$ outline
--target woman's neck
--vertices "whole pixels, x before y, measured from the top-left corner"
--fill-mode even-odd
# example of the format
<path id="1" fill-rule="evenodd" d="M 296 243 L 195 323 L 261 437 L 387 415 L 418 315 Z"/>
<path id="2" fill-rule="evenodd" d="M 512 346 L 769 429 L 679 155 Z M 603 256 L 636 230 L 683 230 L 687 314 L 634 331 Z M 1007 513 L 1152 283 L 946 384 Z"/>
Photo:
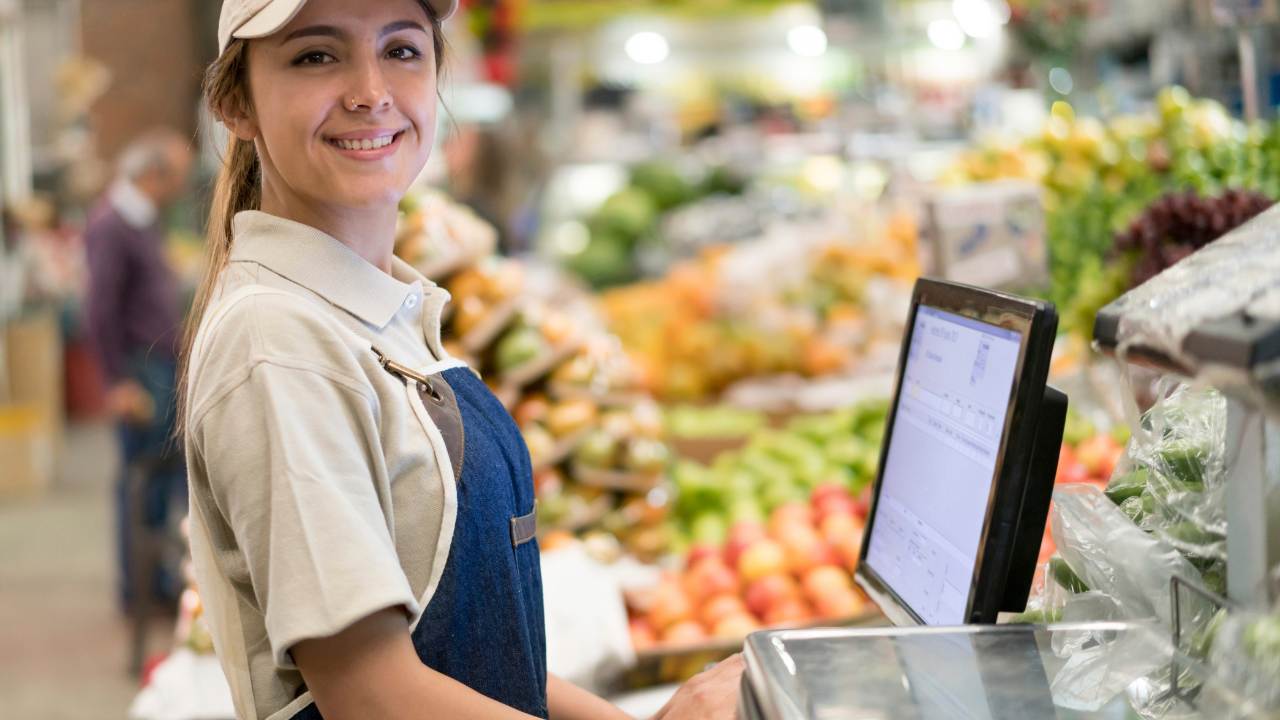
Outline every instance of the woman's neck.
<path id="1" fill-rule="evenodd" d="M 390 274 L 398 210 L 394 204 L 388 207 L 351 208 L 313 203 L 297 197 L 286 198 L 264 187 L 261 208 L 263 212 L 315 228 L 337 239 L 371 264 Z"/>

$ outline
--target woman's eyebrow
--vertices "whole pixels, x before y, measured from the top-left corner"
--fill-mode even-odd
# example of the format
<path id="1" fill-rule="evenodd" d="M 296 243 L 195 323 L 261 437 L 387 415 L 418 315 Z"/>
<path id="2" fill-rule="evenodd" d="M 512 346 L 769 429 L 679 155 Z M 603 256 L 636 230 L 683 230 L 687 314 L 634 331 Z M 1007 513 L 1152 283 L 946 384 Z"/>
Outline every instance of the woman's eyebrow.
<path id="1" fill-rule="evenodd" d="M 427 29 L 422 23 L 412 20 L 401 20 L 389 24 L 380 31 L 379 36 L 384 37 L 397 31 L 408 29 L 415 29 L 420 31 L 425 34 L 429 34 Z"/>
<path id="2" fill-rule="evenodd" d="M 340 29 L 334 26 L 324 25 L 314 25 L 300 28 L 283 37 L 278 43 L 282 45 L 298 38 L 317 36 L 332 37 L 338 39 L 346 38 L 346 34 Z"/>
<path id="3" fill-rule="evenodd" d="M 335 26 L 327 25 L 315 25 L 297 29 L 282 38 L 278 44 L 284 44 L 299 38 L 319 36 L 340 39 L 344 39 L 347 35 L 343 30 Z M 389 24 L 382 28 L 378 37 L 382 37 L 402 30 L 411 30 L 416 29 L 428 35 L 426 27 L 422 23 L 412 20 L 401 20 Z"/>

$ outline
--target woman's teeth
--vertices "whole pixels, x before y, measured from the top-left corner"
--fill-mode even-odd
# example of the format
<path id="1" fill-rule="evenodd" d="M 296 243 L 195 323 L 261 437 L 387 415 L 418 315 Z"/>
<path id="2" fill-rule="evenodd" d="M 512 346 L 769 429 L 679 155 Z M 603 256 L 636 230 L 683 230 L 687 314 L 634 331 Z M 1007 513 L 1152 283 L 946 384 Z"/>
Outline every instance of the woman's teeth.
<path id="1" fill-rule="evenodd" d="M 391 144 L 394 140 L 396 136 L 386 136 L 374 139 L 360 139 L 354 140 L 336 139 L 331 142 L 343 149 L 350 150 L 372 150 L 381 148 Z"/>

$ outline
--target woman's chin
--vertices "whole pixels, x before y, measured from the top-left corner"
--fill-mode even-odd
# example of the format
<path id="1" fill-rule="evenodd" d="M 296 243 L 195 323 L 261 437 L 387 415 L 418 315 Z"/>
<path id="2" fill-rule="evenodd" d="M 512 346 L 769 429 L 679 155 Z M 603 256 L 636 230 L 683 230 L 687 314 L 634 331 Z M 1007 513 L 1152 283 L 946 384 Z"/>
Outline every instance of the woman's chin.
<path id="1" fill-rule="evenodd" d="M 343 188 L 333 196 L 334 202 L 346 207 L 356 209 L 374 209 L 382 207 L 398 205 L 401 197 L 405 194 L 406 188 L 397 183 L 393 185 L 389 183 L 366 186 Z"/>

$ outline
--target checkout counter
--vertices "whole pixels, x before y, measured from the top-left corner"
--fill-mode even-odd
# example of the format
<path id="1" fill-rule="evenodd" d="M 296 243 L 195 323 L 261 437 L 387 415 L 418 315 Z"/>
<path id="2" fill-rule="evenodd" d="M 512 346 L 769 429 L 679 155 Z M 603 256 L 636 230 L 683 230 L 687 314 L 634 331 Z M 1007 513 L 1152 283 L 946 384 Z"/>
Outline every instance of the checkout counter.
<path id="1" fill-rule="evenodd" d="M 916 288 L 857 579 L 895 627 L 764 631 L 749 636 L 744 649 L 746 667 L 738 704 L 742 720 L 1004 719 L 1182 717 L 1280 717 L 1220 683 L 1166 619 L 1045 625 L 997 625 L 999 614 L 1024 610 L 1048 513 L 1067 399 L 1045 384 L 1057 321 L 1052 305 L 953 284 L 922 280 Z M 1172 587 L 1176 628 L 1178 582 Z"/>

